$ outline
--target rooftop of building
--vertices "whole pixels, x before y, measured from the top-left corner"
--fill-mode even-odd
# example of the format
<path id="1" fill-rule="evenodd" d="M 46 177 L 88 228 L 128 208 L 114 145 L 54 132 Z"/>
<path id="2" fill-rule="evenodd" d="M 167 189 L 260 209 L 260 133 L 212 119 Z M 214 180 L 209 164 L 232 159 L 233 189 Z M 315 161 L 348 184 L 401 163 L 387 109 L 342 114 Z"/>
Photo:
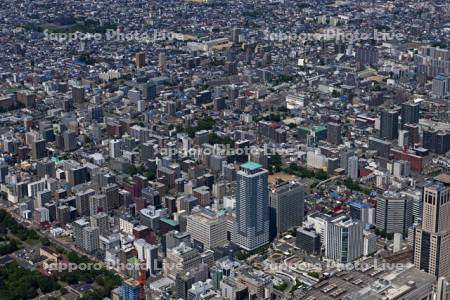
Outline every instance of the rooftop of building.
<path id="1" fill-rule="evenodd" d="M 443 173 L 439 175 L 434 177 L 434 180 L 436 180 L 440 182 L 442 182 L 446 184 L 450 184 L 450 175 L 448 174 Z"/>
<path id="2" fill-rule="evenodd" d="M 262 165 L 259 164 L 254 162 L 249 162 L 242 164 L 240 167 L 244 169 L 247 169 L 251 171 L 254 171 L 259 169 L 262 168 Z"/>

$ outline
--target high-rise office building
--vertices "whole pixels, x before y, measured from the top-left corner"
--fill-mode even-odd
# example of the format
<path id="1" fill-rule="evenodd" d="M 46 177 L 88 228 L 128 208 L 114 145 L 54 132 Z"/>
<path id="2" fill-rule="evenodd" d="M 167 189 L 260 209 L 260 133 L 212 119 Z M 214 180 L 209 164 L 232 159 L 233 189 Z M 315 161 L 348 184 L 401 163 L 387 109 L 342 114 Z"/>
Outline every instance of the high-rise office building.
<path id="1" fill-rule="evenodd" d="M 119 191 L 119 187 L 117 184 L 113 183 L 108 183 L 106 186 L 102 187 L 102 193 L 106 195 L 107 209 L 108 212 L 112 211 L 114 208 L 118 208 L 124 202 L 121 202 Z"/>
<path id="2" fill-rule="evenodd" d="M 70 207 L 67 205 L 61 205 L 56 208 L 56 222 L 63 226 L 67 224 L 71 221 Z M 77 240 L 75 226 L 73 226 L 74 230 L 75 243 Z"/>
<path id="3" fill-rule="evenodd" d="M 158 65 L 161 70 L 165 70 L 166 66 L 166 56 L 165 52 L 160 52 L 158 56 Z"/>
<path id="4" fill-rule="evenodd" d="M 411 163 L 408 161 L 404 160 L 400 160 L 398 161 L 394 161 L 393 168 L 393 172 L 394 177 L 400 178 L 403 177 L 409 177 L 411 173 L 410 174 L 411 167 Z"/>
<path id="5" fill-rule="evenodd" d="M 94 215 L 100 212 L 107 212 L 108 210 L 108 206 L 107 199 L 106 195 L 102 194 L 96 194 L 98 195 L 93 195 L 89 197 L 89 207 L 90 215 Z"/>
<path id="6" fill-rule="evenodd" d="M 150 244 L 143 239 L 137 239 L 134 243 L 134 245 L 138 254 L 138 258 L 140 261 L 144 261 L 146 266 L 146 269 L 150 271 L 151 274 L 156 274 L 158 265 L 158 247 L 159 246 Z"/>
<path id="7" fill-rule="evenodd" d="M 402 148 L 406 147 L 407 146 L 410 144 L 409 139 L 409 131 L 407 130 L 400 130 L 399 133 L 398 142 L 398 146 Z"/>
<path id="8" fill-rule="evenodd" d="M 111 158 L 117 158 L 121 156 L 122 150 L 122 141 L 118 139 L 114 139 L 109 141 L 109 154 Z"/>
<path id="9" fill-rule="evenodd" d="M 391 143 L 382 139 L 380 139 L 373 137 L 369 137 L 369 150 L 373 150 L 377 151 L 377 155 L 381 157 L 388 157 L 390 153 L 391 149 Z"/>
<path id="10" fill-rule="evenodd" d="M 79 216 L 90 216 L 89 198 L 94 195 L 95 195 L 95 190 L 91 189 L 87 189 L 87 190 L 76 193 L 76 206 L 77 212 Z"/>
<path id="11" fill-rule="evenodd" d="M 89 226 L 89 222 L 84 219 L 81 219 L 74 221 L 72 224 L 74 240 L 75 240 L 75 245 L 80 248 L 83 248 L 84 244 L 84 236 L 83 232 L 84 228 L 88 227 Z"/>
<path id="12" fill-rule="evenodd" d="M 75 132 L 71 131 L 65 131 L 63 134 L 63 146 L 64 151 L 68 152 L 73 151 L 77 149 L 77 136 Z"/>
<path id="13" fill-rule="evenodd" d="M 188 246 L 184 243 L 180 243 L 179 245 L 167 251 L 166 264 L 164 264 L 164 275 L 174 278 L 178 274 L 188 271 L 193 268 L 197 267 L 202 262 L 202 258 L 198 250 Z M 177 268 L 173 268 L 176 264 Z"/>
<path id="14" fill-rule="evenodd" d="M 141 86 L 142 92 L 142 98 L 145 100 L 152 100 L 156 98 L 156 85 L 153 83 L 146 83 Z"/>
<path id="15" fill-rule="evenodd" d="M 99 240 L 99 229 L 100 228 L 96 227 L 87 226 L 83 228 L 83 234 L 82 232 L 83 240 L 83 247 L 82 247 L 86 252 L 91 253 L 95 252 L 99 247 L 100 243 Z"/>
<path id="16" fill-rule="evenodd" d="M 304 251 L 308 253 L 316 254 L 320 253 L 321 249 L 321 246 L 320 235 L 313 230 L 309 230 L 304 228 L 298 228 L 296 232 L 296 246 Z"/>
<path id="17" fill-rule="evenodd" d="M 386 110 L 381 112 L 380 125 L 380 138 L 384 138 L 392 140 L 392 139 L 396 139 L 398 137 L 399 125 L 399 112 L 394 110 Z"/>
<path id="18" fill-rule="evenodd" d="M 187 217 L 187 225 L 186 232 L 191 233 L 191 238 L 194 244 L 201 244 L 201 246 L 207 249 L 212 249 L 224 246 L 227 242 L 227 219 L 211 210 L 204 208 L 199 208 L 193 210 L 192 214 Z"/>
<path id="19" fill-rule="evenodd" d="M 137 68 L 141 68 L 145 66 L 146 56 L 145 58 L 145 54 L 144 52 L 140 52 L 136 54 L 135 59 L 135 63 Z"/>
<path id="20" fill-rule="evenodd" d="M 233 28 L 232 31 L 231 38 L 233 43 L 239 43 L 239 37 L 241 33 L 241 29 L 239 28 Z"/>
<path id="21" fill-rule="evenodd" d="M 261 165 L 253 162 L 248 162 L 241 165 L 241 169 L 237 173 L 236 206 L 235 243 L 244 249 L 249 250 L 253 250 L 268 243 L 269 239 L 269 208 L 268 185 L 268 171 L 263 169 Z"/>
<path id="22" fill-rule="evenodd" d="M 32 159 L 37 160 L 43 158 L 47 156 L 46 141 L 43 139 L 38 139 L 40 140 L 36 140 L 31 143 L 31 155 Z"/>
<path id="23" fill-rule="evenodd" d="M 132 278 L 128 279 L 122 283 L 122 296 L 121 300 L 139 300 L 140 298 L 141 289 L 140 282 L 135 279 Z"/>
<path id="24" fill-rule="evenodd" d="M 78 103 L 83 103 L 85 100 L 85 91 L 83 86 L 72 86 L 72 96 L 73 102 Z"/>
<path id="25" fill-rule="evenodd" d="M 443 132 L 441 131 L 436 134 L 436 136 L 435 153 L 440 154 L 444 154 L 450 151 L 450 132 Z"/>
<path id="26" fill-rule="evenodd" d="M 329 122 L 327 125 L 327 140 L 328 142 L 336 145 L 340 145 L 342 143 L 341 128 L 342 127 L 340 124 L 333 122 Z"/>
<path id="27" fill-rule="evenodd" d="M 361 221 L 353 220 L 345 216 L 341 216 L 331 220 L 327 224 L 327 231 L 325 249 L 325 255 L 329 258 L 339 263 L 348 263 L 353 261 L 363 255 L 363 227 Z"/>
<path id="28" fill-rule="evenodd" d="M 349 176 L 352 180 L 356 180 L 358 179 L 359 171 L 359 160 L 357 156 L 355 155 L 348 158 L 348 178 Z"/>
<path id="29" fill-rule="evenodd" d="M 443 154 L 447 153 L 450 149 L 450 134 L 449 132 L 445 132 L 439 131 L 435 129 L 431 129 L 427 130 L 424 130 L 423 133 L 422 143 L 423 147 L 428 149 L 433 152 L 439 154 Z"/>
<path id="30" fill-rule="evenodd" d="M 407 103 L 402 103 L 401 108 L 401 121 L 402 127 L 406 124 L 418 124 L 419 120 L 420 103 L 409 102 L 405 102 Z"/>
<path id="31" fill-rule="evenodd" d="M 358 201 L 352 201 L 348 203 L 350 210 L 350 217 L 355 220 L 359 220 L 361 221 L 363 225 L 369 224 L 373 224 L 374 222 L 374 213 L 375 209 L 371 206 L 369 204 Z"/>
<path id="32" fill-rule="evenodd" d="M 275 188 L 270 191 L 270 235 L 271 239 L 295 226 L 302 225 L 304 214 L 304 190 L 303 186 L 296 183 L 285 183 Z"/>
<path id="33" fill-rule="evenodd" d="M 235 142 L 236 155 L 235 157 L 237 162 L 242 163 L 244 163 L 248 161 L 248 150 L 250 146 L 250 141 L 245 139 L 246 140 L 240 140 Z"/>
<path id="34" fill-rule="evenodd" d="M 423 189 L 423 216 L 421 226 L 416 227 L 414 247 L 414 263 L 417 268 L 438 277 L 445 276 L 449 279 L 450 273 L 450 180 L 450 176 L 446 174 L 441 174 L 425 185 Z"/>
<path id="35" fill-rule="evenodd" d="M 109 231 L 109 219 L 108 215 L 104 212 L 100 212 L 96 214 L 90 216 L 90 220 L 91 226 L 99 229 L 99 234 L 102 235 L 107 235 Z"/>
<path id="36" fill-rule="evenodd" d="M 41 191 L 38 191 L 35 198 L 34 199 L 34 208 L 38 208 L 43 206 L 47 203 L 49 203 L 52 199 L 52 192 L 49 190 L 45 190 Z"/>
<path id="37" fill-rule="evenodd" d="M 9 168 L 7 164 L 2 161 L 0 161 L 0 183 L 4 183 L 5 181 L 5 179 L 9 172 Z"/>
<path id="38" fill-rule="evenodd" d="M 349 158 L 355 155 L 354 152 L 354 150 L 348 149 L 344 149 L 340 154 L 340 167 L 344 169 L 346 172 L 347 175 L 348 173 L 348 162 Z"/>
<path id="39" fill-rule="evenodd" d="M 85 166 L 82 166 L 78 164 L 73 164 L 75 165 L 68 166 L 65 171 L 65 174 L 67 182 L 73 186 L 87 182 L 89 179 L 89 175 Z"/>
<path id="40" fill-rule="evenodd" d="M 362 68 L 363 67 L 377 65 L 379 56 L 377 47 L 372 46 L 367 44 L 363 46 L 361 46 L 356 48 L 355 53 L 356 51 L 356 60 Z"/>
<path id="41" fill-rule="evenodd" d="M 427 149 L 428 149 L 433 152 L 435 151 L 436 138 L 437 130 L 433 129 L 429 129 L 431 130 L 423 130 L 422 141 L 422 146 Z"/>
<path id="42" fill-rule="evenodd" d="M 438 97 L 447 97 L 450 93 L 450 76 L 448 75 L 443 74 L 439 74 L 434 77 L 434 78 L 432 82 L 432 92 L 433 96 Z"/>
<path id="43" fill-rule="evenodd" d="M 417 124 L 405 124 L 403 127 L 404 129 L 408 131 L 408 143 L 412 145 L 416 143 L 420 143 L 419 125 Z"/>
<path id="44" fill-rule="evenodd" d="M 371 255 L 377 251 L 377 235 L 369 231 L 364 231 L 363 234 L 363 254 L 364 256 L 368 256 Z"/>
<path id="45" fill-rule="evenodd" d="M 384 232 L 388 234 L 400 233 L 406 236 L 408 232 L 408 228 L 412 225 L 413 218 L 412 214 L 413 206 L 413 201 L 407 197 L 402 197 L 395 193 L 386 193 L 382 196 L 377 198 L 376 215 L 376 227 Z"/>
<path id="46" fill-rule="evenodd" d="M 45 177 L 45 175 L 48 175 L 50 177 L 55 177 L 56 175 L 56 171 L 55 162 L 52 161 L 48 159 L 43 159 L 45 160 L 41 160 L 36 163 L 36 168 L 37 176 L 43 178 L 41 177 Z"/>
<path id="47" fill-rule="evenodd" d="M 161 208 L 161 197 L 159 191 L 151 187 L 147 187 L 143 189 L 142 190 L 141 195 L 142 193 L 142 198 L 144 199 L 146 206 L 150 205 L 155 207 L 157 209 Z"/>
<path id="48" fill-rule="evenodd" d="M 96 105 L 94 106 L 90 106 L 89 109 L 89 115 L 91 119 L 100 123 L 104 122 L 103 121 L 104 114 L 103 111 L 103 107 L 100 105 Z"/>
<path id="49" fill-rule="evenodd" d="M 40 180 L 36 181 L 29 183 L 28 183 L 27 187 L 28 197 L 36 197 L 38 192 L 48 189 L 47 180 L 47 178 L 43 178 Z"/>

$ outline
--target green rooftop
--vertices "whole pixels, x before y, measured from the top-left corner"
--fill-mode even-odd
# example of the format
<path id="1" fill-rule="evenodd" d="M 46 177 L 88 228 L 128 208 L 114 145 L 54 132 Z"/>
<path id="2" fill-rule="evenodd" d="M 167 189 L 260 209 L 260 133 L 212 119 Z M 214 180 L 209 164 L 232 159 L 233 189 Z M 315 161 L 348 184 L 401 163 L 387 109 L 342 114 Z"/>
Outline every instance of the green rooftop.
<path id="1" fill-rule="evenodd" d="M 254 162 L 248 162 L 243 164 L 242 163 L 241 168 L 242 168 L 252 171 L 254 171 L 258 169 L 262 168 L 262 165 L 259 164 Z"/>
<path id="2" fill-rule="evenodd" d="M 318 132 L 322 131 L 327 130 L 327 128 L 323 126 L 316 126 L 312 129 L 316 132 Z"/>
<path id="3" fill-rule="evenodd" d="M 162 217 L 159 219 L 163 222 L 164 222 L 169 225 L 174 226 L 178 225 L 179 224 L 175 221 L 174 220 L 163 217 Z"/>
<path id="4" fill-rule="evenodd" d="M 128 264 L 133 265 L 139 264 L 139 259 L 137 257 L 133 256 L 134 257 L 130 257 L 127 261 Z"/>
<path id="5" fill-rule="evenodd" d="M 51 159 L 51 161 L 55 163 L 56 164 L 60 164 L 64 162 L 64 158 L 63 160 L 62 158 L 58 156 L 59 157 L 53 156 Z"/>

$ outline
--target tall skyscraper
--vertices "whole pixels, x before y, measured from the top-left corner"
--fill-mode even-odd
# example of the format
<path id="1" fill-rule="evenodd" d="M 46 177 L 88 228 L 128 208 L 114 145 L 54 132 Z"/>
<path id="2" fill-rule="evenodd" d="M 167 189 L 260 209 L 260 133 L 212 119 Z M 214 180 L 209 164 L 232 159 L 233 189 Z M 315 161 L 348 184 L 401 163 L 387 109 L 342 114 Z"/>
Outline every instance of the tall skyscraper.
<path id="1" fill-rule="evenodd" d="M 239 43 L 240 39 L 239 41 L 239 36 L 241 33 L 241 32 L 240 28 L 233 28 L 232 31 L 232 38 L 231 38 L 233 43 Z"/>
<path id="2" fill-rule="evenodd" d="M 122 300 L 138 300 L 140 299 L 140 295 L 141 287 L 139 281 L 136 280 L 132 278 L 131 278 L 129 279 L 128 279 L 122 283 Z"/>
<path id="3" fill-rule="evenodd" d="M 109 154 L 111 158 L 116 158 L 120 157 L 122 149 L 122 141 L 117 139 L 115 139 L 109 141 Z"/>
<path id="4" fill-rule="evenodd" d="M 99 228 L 95 227 L 88 226 L 83 228 L 83 234 L 82 232 L 83 240 L 83 247 L 82 247 L 86 252 L 91 253 L 95 252 L 99 247 Z"/>
<path id="5" fill-rule="evenodd" d="M 86 229 L 89 225 L 89 222 L 84 219 L 78 219 L 72 223 L 74 240 L 75 240 L 75 245 L 80 248 L 83 248 L 84 246 L 84 236 L 83 232 L 85 227 Z"/>
<path id="6" fill-rule="evenodd" d="M 204 208 L 200 208 L 194 210 L 192 214 L 187 217 L 187 226 L 186 231 L 191 234 L 192 241 L 196 244 L 201 244 L 204 248 L 208 249 L 212 249 L 224 246 L 227 242 L 227 221 L 224 217 L 217 214 L 211 210 Z"/>
<path id="7" fill-rule="evenodd" d="M 327 230 L 325 250 L 325 255 L 329 258 L 339 263 L 346 263 L 351 262 L 363 255 L 363 227 L 360 221 L 353 220 L 345 216 L 341 216 L 329 221 L 327 225 Z"/>
<path id="8" fill-rule="evenodd" d="M 328 142 L 336 145 L 340 145 L 342 143 L 341 130 L 341 125 L 337 123 L 331 122 L 330 121 L 327 125 L 327 140 Z"/>
<path id="9" fill-rule="evenodd" d="M 244 249 L 249 250 L 253 250 L 268 243 L 269 239 L 269 208 L 268 185 L 268 171 L 263 169 L 261 165 L 253 162 L 248 162 L 241 165 L 241 170 L 237 172 L 236 205 L 235 242 L 235 243 Z"/>
<path id="10" fill-rule="evenodd" d="M 450 133 L 448 132 L 443 132 L 441 131 L 436 134 L 436 141 L 435 148 L 435 152 L 439 154 L 444 154 L 450 151 Z"/>
<path id="11" fill-rule="evenodd" d="M 359 171 L 359 160 L 357 156 L 355 155 L 348 158 L 348 175 L 352 180 L 356 180 L 358 179 Z"/>
<path id="12" fill-rule="evenodd" d="M 141 68 L 145 66 L 145 61 L 146 59 L 145 54 L 144 52 L 140 52 L 136 54 L 135 59 L 135 63 L 137 68 Z"/>
<path id="13" fill-rule="evenodd" d="M 406 102 L 401 105 L 401 120 L 402 128 L 404 124 L 417 124 L 419 121 L 419 116 L 420 104 L 418 103 L 410 102 Z"/>
<path id="14" fill-rule="evenodd" d="M 371 206 L 369 204 L 358 201 L 352 201 L 348 203 L 350 208 L 350 217 L 355 220 L 359 220 L 361 221 L 363 225 L 369 224 L 373 224 L 374 217 L 374 213 L 375 209 Z"/>
<path id="15" fill-rule="evenodd" d="M 248 150 L 250 146 L 250 141 L 246 139 L 244 140 L 240 140 L 235 142 L 235 146 L 236 152 L 237 153 L 235 157 L 237 162 L 242 163 L 247 162 L 248 158 Z"/>
<path id="16" fill-rule="evenodd" d="M 94 195 L 95 195 L 95 190 L 91 189 L 87 189 L 87 190 L 76 193 L 76 206 L 77 212 L 79 216 L 90 216 L 89 198 Z"/>
<path id="17" fill-rule="evenodd" d="M 363 46 L 361 46 L 356 48 L 356 60 L 360 65 L 362 67 L 376 65 L 378 64 L 378 59 L 379 57 L 377 48 L 367 44 Z"/>
<path id="18" fill-rule="evenodd" d="M 98 213 L 90 216 L 91 226 L 99 229 L 99 234 L 102 235 L 107 235 L 109 231 L 109 219 L 108 215 L 104 212 L 100 212 Z"/>
<path id="19" fill-rule="evenodd" d="M 146 268 L 148 270 L 153 274 L 157 273 L 158 258 L 158 247 L 159 246 L 150 244 L 143 239 L 137 239 L 134 243 L 134 245 L 138 254 L 138 259 L 141 261 L 145 262 Z"/>
<path id="20" fill-rule="evenodd" d="M 65 131 L 63 134 L 63 143 L 64 151 L 68 152 L 69 151 L 73 151 L 77 149 L 77 136 L 75 132 L 71 131 Z"/>
<path id="21" fill-rule="evenodd" d="M 445 132 L 439 131 L 435 129 L 431 129 L 427 130 L 423 130 L 423 136 L 422 143 L 423 147 L 428 149 L 433 152 L 439 154 L 444 154 L 450 150 L 450 134 L 449 132 Z"/>
<path id="22" fill-rule="evenodd" d="M 348 173 L 348 161 L 350 157 L 354 156 L 354 150 L 350 149 L 344 149 L 340 154 L 340 167 L 344 169 L 346 172 L 347 175 Z"/>
<path id="23" fill-rule="evenodd" d="M 83 86 L 72 86 L 72 98 L 75 103 L 81 103 L 85 101 L 85 91 Z"/>
<path id="24" fill-rule="evenodd" d="M 436 139 L 436 135 L 438 131 L 434 129 L 430 129 L 432 130 L 423 130 L 422 142 L 422 146 L 425 148 L 429 149 L 429 150 L 434 152 L 435 150 Z"/>
<path id="25" fill-rule="evenodd" d="M 295 183 L 286 183 L 276 187 L 270 191 L 270 235 L 271 239 L 295 226 L 302 225 L 304 214 L 304 187 Z"/>
<path id="26" fill-rule="evenodd" d="M 152 100 L 156 98 L 156 85 L 152 83 L 145 83 L 144 85 L 143 83 L 141 87 L 142 91 L 142 98 L 145 100 Z"/>
<path id="27" fill-rule="evenodd" d="M 0 183 L 4 183 L 5 181 L 5 179 L 9 172 L 9 168 L 7 164 L 2 161 L 0 161 Z"/>
<path id="28" fill-rule="evenodd" d="M 445 276 L 448 278 L 450 275 L 450 185 L 450 175 L 445 174 L 441 174 L 425 185 L 423 191 L 423 213 L 422 224 L 416 228 L 414 247 L 414 263 L 417 268 L 438 277 Z"/>
<path id="29" fill-rule="evenodd" d="M 108 210 L 108 206 L 107 199 L 106 195 L 102 194 L 97 194 L 99 195 L 93 195 L 89 197 L 89 207 L 90 215 L 94 215 L 98 213 L 99 212 L 107 212 Z"/>
<path id="30" fill-rule="evenodd" d="M 384 110 L 386 111 L 382 111 L 381 115 L 380 124 L 380 138 L 384 138 L 392 140 L 392 139 L 396 139 L 398 136 L 399 126 L 398 121 L 399 123 L 399 112 L 394 110 Z"/>
<path id="31" fill-rule="evenodd" d="M 36 140 L 31 143 L 31 153 L 32 159 L 37 160 L 43 158 L 47 156 L 46 141 L 43 139 L 38 139 L 40 140 Z"/>
<path id="32" fill-rule="evenodd" d="M 399 233 L 406 235 L 410 226 L 412 226 L 413 217 L 412 213 L 413 207 L 413 203 L 412 199 L 405 197 L 401 197 L 400 195 L 393 193 L 389 193 L 377 198 L 376 217 L 376 227 L 381 230 L 389 234 L 395 233 Z"/>
<path id="33" fill-rule="evenodd" d="M 399 133 L 398 142 L 398 146 L 402 148 L 408 146 L 410 144 L 409 139 L 409 131 L 405 130 L 400 130 Z"/>
<path id="34" fill-rule="evenodd" d="M 82 166 L 78 164 L 74 164 L 71 166 L 67 167 L 65 171 L 66 179 L 68 183 L 74 186 L 88 181 L 89 179 L 89 175 L 86 166 Z"/>
<path id="35" fill-rule="evenodd" d="M 450 93 L 450 76 L 448 75 L 443 74 L 439 74 L 433 79 L 432 84 L 432 92 L 433 96 L 438 97 L 447 97 Z"/>
<path id="36" fill-rule="evenodd" d="M 45 177 L 45 175 L 48 175 L 50 177 L 55 177 L 56 175 L 56 169 L 55 162 L 52 161 L 48 159 L 44 159 L 37 162 L 36 165 L 37 176 L 43 178 L 41 177 Z"/>
<path id="37" fill-rule="evenodd" d="M 160 52 L 158 58 L 158 65 L 161 70 L 165 70 L 166 66 L 166 56 L 165 52 Z"/>

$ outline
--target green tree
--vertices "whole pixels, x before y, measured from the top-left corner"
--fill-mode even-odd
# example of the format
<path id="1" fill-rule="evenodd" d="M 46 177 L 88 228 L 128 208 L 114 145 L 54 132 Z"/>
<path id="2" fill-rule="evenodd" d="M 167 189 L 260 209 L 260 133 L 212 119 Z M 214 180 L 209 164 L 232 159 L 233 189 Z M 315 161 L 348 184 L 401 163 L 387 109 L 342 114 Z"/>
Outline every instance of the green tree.
<path id="1" fill-rule="evenodd" d="M 282 167 L 282 160 L 281 156 L 277 153 L 270 157 L 269 167 L 269 171 L 272 173 L 276 172 L 280 172 Z"/>

